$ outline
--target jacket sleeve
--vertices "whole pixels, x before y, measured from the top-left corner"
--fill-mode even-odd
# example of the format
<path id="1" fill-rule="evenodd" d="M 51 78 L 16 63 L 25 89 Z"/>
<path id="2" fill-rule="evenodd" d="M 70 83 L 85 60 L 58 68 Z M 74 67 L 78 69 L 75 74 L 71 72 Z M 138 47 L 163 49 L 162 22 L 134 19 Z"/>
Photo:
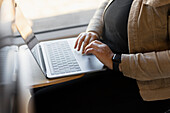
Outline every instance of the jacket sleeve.
<path id="1" fill-rule="evenodd" d="M 103 28 L 103 13 L 105 9 L 105 8 L 107 5 L 109 1 L 110 0 L 104 0 L 100 5 L 98 9 L 96 11 L 93 17 L 90 21 L 88 26 L 86 30 L 86 32 L 92 31 L 95 32 L 100 36 L 101 36 Z"/>
<path id="2" fill-rule="evenodd" d="M 167 51 L 153 52 L 144 53 L 132 54 L 122 54 L 122 61 L 120 65 L 121 70 L 125 76 L 136 79 L 142 81 L 154 80 L 156 79 L 169 78 L 170 76 L 170 50 L 165 50 Z"/>

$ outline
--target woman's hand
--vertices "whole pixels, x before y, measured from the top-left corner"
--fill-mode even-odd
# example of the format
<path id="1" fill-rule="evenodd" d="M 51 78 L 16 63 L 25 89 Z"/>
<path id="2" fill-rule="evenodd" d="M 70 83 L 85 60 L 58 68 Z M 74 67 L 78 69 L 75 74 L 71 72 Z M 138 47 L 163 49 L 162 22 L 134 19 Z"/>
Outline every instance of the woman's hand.
<path id="1" fill-rule="evenodd" d="M 85 50 L 85 54 L 89 54 L 90 53 L 95 55 L 102 63 L 108 67 L 108 68 L 113 69 L 113 65 L 112 58 L 114 54 L 109 47 L 105 44 L 97 40 L 96 40 L 92 42 L 86 46 Z"/>
<path id="2" fill-rule="evenodd" d="M 84 32 L 79 35 L 77 40 L 76 41 L 74 49 L 79 48 L 77 50 L 79 51 L 82 45 L 83 44 L 82 53 L 83 54 L 84 54 L 84 50 L 87 45 L 91 42 L 98 39 L 99 38 L 97 33 L 93 32 Z M 84 42 L 84 45 L 83 43 Z"/>

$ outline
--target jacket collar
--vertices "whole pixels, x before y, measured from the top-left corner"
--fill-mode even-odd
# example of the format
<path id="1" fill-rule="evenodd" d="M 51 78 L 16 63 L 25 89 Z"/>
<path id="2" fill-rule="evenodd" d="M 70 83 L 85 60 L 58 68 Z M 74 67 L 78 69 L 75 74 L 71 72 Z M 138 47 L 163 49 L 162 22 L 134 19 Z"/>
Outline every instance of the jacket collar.
<path id="1" fill-rule="evenodd" d="M 170 0 L 143 0 L 143 3 L 154 7 L 159 7 L 165 5 L 170 4 Z"/>

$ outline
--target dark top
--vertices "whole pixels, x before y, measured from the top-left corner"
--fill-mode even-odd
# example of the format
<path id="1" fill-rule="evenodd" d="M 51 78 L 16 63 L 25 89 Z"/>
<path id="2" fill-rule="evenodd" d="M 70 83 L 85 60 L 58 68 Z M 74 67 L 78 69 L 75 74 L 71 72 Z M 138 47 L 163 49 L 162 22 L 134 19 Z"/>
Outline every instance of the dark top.
<path id="1" fill-rule="evenodd" d="M 104 15 L 104 21 L 103 38 L 103 42 L 107 44 L 114 53 L 129 53 L 128 46 L 127 26 L 129 14 L 130 8 L 133 0 L 114 0 L 114 2 L 112 2 L 106 11 Z"/>

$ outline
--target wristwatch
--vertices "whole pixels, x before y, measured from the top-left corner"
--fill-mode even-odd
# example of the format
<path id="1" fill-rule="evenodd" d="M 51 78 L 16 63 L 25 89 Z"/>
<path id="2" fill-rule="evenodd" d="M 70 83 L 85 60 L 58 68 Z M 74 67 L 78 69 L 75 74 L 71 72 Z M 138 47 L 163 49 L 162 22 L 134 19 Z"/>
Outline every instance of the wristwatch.
<path id="1" fill-rule="evenodd" d="M 112 58 L 113 64 L 113 70 L 118 71 L 119 71 L 119 65 L 121 62 L 121 54 L 114 54 Z"/>

